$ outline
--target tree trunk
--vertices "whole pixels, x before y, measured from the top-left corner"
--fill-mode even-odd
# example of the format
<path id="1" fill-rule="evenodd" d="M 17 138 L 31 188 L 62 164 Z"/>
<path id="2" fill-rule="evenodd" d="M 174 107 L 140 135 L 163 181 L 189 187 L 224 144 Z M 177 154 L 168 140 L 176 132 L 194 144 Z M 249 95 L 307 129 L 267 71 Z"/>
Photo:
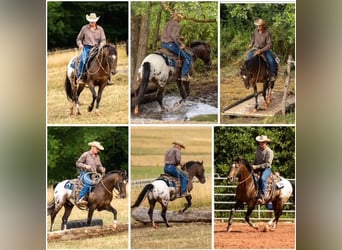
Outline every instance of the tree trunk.
<path id="1" fill-rule="evenodd" d="M 131 52 L 130 56 L 131 60 L 131 83 L 132 81 L 132 84 L 135 79 L 133 72 L 135 72 L 136 68 L 135 61 L 138 49 L 139 41 L 139 30 L 141 19 L 141 17 L 139 16 L 134 15 L 134 13 L 132 14 L 131 23 Z"/>
<path id="2" fill-rule="evenodd" d="M 161 19 L 162 13 L 164 8 L 162 4 L 160 4 L 160 7 L 157 14 L 156 26 L 154 34 L 153 41 L 152 50 L 155 51 L 158 49 L 158 43 L 160 39 L 159 32 L 160 31 Z"/>
<path id="3" fill-rule="evenodd" d="M 177 211 L 167 211 L 166 217 L 169 222 L 181 222 L 185 223 L 189 222 L 209 222 L 209 224 L 212 220 L 212 212 L 210 211 L 198 210 L 192 210 L 184 213 L 180 213 Z M 148 215 L 148 208 L 138 207 L 139 208 L 135 208 L 132 212 L 132 217 L 136 220 L 143 223 L 147 223 L 151 221 Z M 160 210 L 154 210 L 153 215 L 153 219 L 158 223 L 163 221 Z"/>

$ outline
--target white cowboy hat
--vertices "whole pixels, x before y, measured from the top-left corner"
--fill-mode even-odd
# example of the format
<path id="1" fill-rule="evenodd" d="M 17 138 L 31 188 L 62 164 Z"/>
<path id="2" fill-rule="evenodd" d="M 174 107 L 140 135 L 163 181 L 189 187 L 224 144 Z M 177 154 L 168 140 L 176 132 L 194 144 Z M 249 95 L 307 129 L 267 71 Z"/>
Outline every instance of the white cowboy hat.
<path id="1" fill-rule="evenodd" d="M 268 138 L 267 137 L 266 135 L 260 135 L 262 136 L 257 136 L 256 139 L 256 141 L 261 142 L 266 142 L 264 141 L 269 142 L 270 142 L 272 141 Z"/>
<path id="2" fill-rule="evenodd" d="M 184 150 L 185 148 L 185 146 L 183 142 L 179 141 L 175 141 L 171 143 L 177 145 L 178 145 L 182 147 Z"/>
<path id="3" fill-rule="evenodd" d="M 90 146 L 94 146 L 98 148 L 100 150 L 104 150 L 104 147 L 99 143 L 101 142 L 94 141 L 93 142 L 89 142 L 88 145 Z"/>
<path id="4" fill-rule="evenodd" d="M 86 15 L 86 18 L 88 22 L 97 22 L 99 20 L 100 16 L 97 17 L 95 13 L 90 13 L 90 15 Z"/>
<path id="5" fill-rule="evenodd" d="M 266 27 L 267 26 L 266 21 L 260 18 L 256 20 L 255 20 L 254 24 L 257 26 L 261 26 Z"/>

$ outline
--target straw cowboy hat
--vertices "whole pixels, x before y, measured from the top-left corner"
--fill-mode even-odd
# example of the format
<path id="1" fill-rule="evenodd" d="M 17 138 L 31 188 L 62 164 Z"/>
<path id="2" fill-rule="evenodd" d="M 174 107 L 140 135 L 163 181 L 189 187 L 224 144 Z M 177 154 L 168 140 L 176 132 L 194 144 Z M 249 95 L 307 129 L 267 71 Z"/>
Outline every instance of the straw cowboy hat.
<path id="1" fill-rule="evenodd" d="M 258 18 L 260 19 L 255 20 L 254 24 L 257 26 L 261 26 L 266 27 L 267 25 L 265 20 Z"/>
<path id="2" fill-rule="evenodd" d="M 95 13 L 90 13 L 90 15 L 86 15 L 86 18 L 88 22 L 97 22 L 99 20 L 100 16 L 97 17 Z"/>
<path id="3" fill-rule="evenodd" d="M 185 146 L 183 142 L 179 141 L 175 141 L 171 143 L 177 145 L 178 145 L 182 147 L 184 150 L 185 148 Z"/>
<path id="4" fill-rule="evenodd" d="M 104 150 L 104 147 L 99 143 L 101 142 L 94 141 L 93 142 L 89 142 L 88 145 L 90 146 L 94 146 L 98 148 L 100 150 Z"/>
<path id="5" fill-rule="evenodd" d="M 264 141 L 268 142 L 272 142 L 271 141 L 266 135 L 260 135 L 262 136 L 257 136 L 256 139 L 256 141 L 261 142 L 266 142 Z"/>
<path id="6" fill-rule="evenodd" d="M 173 14 L 173 18 L 178 17 L 176 18 L 182 19 L 185 17 L 180 13 L 176 12 L 174 13 Z"/>

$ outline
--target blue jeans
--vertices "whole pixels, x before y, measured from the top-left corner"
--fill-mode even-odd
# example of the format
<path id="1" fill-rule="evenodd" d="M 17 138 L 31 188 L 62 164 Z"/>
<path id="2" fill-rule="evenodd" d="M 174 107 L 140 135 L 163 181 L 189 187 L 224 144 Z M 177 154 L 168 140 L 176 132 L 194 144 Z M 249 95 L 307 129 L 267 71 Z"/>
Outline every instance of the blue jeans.
<path id="1" fill-rule="evenodd" d="M 176 43 L 172 42 L 170 43 L 162 43 L 162 48 L 165 48 L 171 51 L 176 55 L 178 56 L 179 54 L 184 60 L 184 62 L 182 68 L 181 76 L 187 76 L 189 72 L 192 60 L 192 57 L 179 47 Z"/>
<path id="2" fill-rule="evenodd" d="M 271 168 L 265 168 L 262 173 L 261 178 L 261 190 L 263 197 L 266 193 L 267 187 L 267 185 L 266 181 L 269 176 L 270 176 L 271 172 Z"/>
<path id="3" fill-rule="evenodd" d="M 93 46 L 84 45 L 81 55 L 80 61 L 79 63 L 79 67 L 78 71 L 77 78 L 79 78 L 84 69 L 84 66 L 88 57 L 90 51 L 92 47 Z"/>
<path id="4" fill-rule="evenodd" d="M 78 200 L 79 200 L 88 194 L 91 190 L 91 186 L 87 185 L 84 182 L 83 185 L 84 185 L 79 194 Z M 81 180 L 82 176 L 87 172 L 83 171 L 80 174 L 80 178 Z"/>
<path id="5" fill-rule="evenodd" d="M 270 69 L 273 75 L 275 76 L 276 74 L 276 63 L 274 58 L 271 52 L 272 51 L 265 51 L 264 53 L 270 66 Z M 254 49 L 252 50 L 248 53 L 247 59 L 249 59 L 253 57 L 254 55 L 255 50 Z"/>
<path id="6" fill-rule="evenodd" d="M 170 165 L 166 164 L 164 167 L 164 172 L 171 175 L 172 176 L 178 178 L 180 178 L 181 182 L 181 193 L 185 193 L 187 190 L 188 179 L 186 175 L 182 172 L 174 165 Z"/>

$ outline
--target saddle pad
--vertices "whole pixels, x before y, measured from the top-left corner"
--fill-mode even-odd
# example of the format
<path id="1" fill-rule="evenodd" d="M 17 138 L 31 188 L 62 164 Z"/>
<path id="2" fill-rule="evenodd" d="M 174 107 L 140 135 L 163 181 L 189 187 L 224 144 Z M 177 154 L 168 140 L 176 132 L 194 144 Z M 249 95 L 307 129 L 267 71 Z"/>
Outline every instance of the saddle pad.
<path id="1" fill-rule="evenodd" d="M 175 67 L 176 67 L 176 63 L 175 60 L 174 60 L 170 58 L 165 54 L 161 52 L 154 52 L 154 54 L 158 54 L 158 55 L 162 56 L 168 66 Z"/>
<path id="2" fill-rule="evenodd" d="M 74 184 L 72 182 L 68 181 L 64 186 L 64 188 L 71 190 L 73 190 Z"/>
<path id="3" fill-rule="evenodd" d="M 155 180 L 162 180 L 170 187 L 176 187 L 176 185 L 175 181 L 168 179 L 169 178 L 164 175 L 162 175 Z"/>

